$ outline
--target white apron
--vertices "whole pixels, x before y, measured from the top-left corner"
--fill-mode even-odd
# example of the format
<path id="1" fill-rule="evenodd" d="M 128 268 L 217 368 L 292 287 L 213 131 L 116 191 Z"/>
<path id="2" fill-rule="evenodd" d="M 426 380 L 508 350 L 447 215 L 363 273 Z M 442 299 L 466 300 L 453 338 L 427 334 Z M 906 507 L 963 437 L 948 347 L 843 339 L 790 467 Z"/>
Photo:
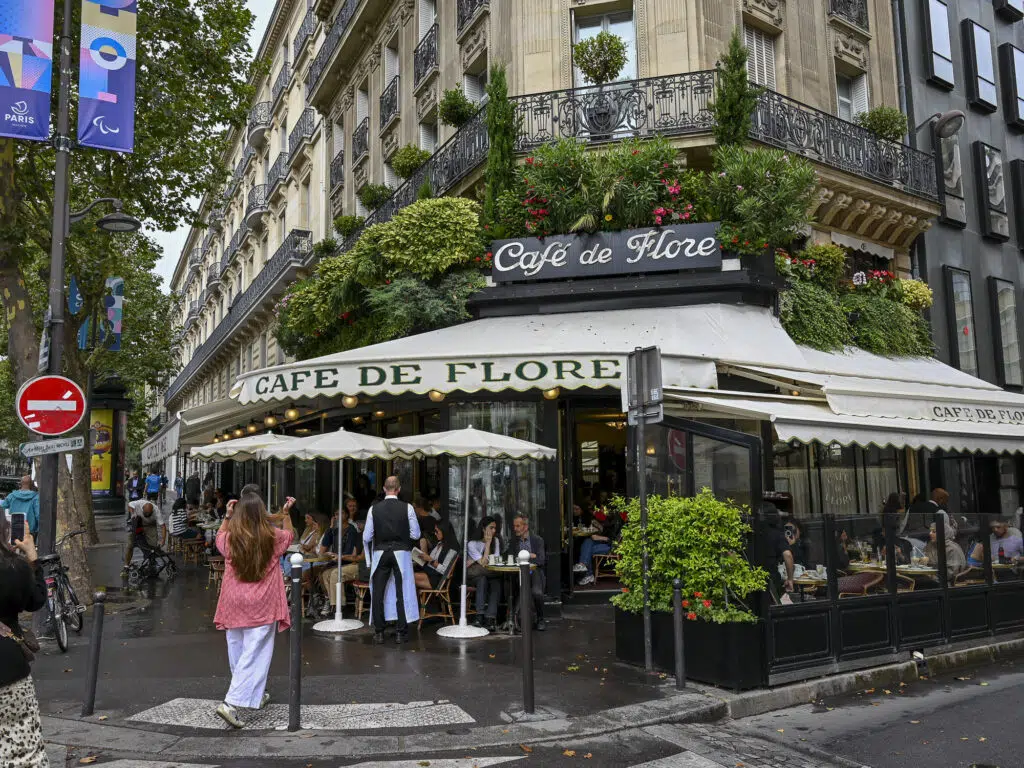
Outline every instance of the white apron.
<path id="1" fill-rule="evenodd" d="M 405 617 L 408 624 L 418 621 L 419 617 L 418 599 L 412 560 L 410 551 L 393 551 L 394 555 L 402 574 L 402 583 Z M 388 582 L 384 598 L 385 621 L 397 621 L 397 597 L 395 580 L 393 576 Z M 373 576 L 383 552 L 375 550 L 372 554 L 370 583 L 372 600 Z"/>

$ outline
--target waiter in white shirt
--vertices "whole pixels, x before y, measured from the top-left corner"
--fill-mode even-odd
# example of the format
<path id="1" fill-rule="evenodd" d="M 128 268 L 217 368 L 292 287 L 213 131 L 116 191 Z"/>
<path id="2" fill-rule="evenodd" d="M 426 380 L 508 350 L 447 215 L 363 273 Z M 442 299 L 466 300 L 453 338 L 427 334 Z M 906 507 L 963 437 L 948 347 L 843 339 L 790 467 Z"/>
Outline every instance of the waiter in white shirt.
<path id="1" fill-rule="evenodd" d="M 418 603 L 411 552 L 413 542 L 419 540 L 421 532 L 413 506 L 399 500 L 400 484 L 397 477 L 391 475 L 384 483 L 385 499 L 372 505 L 368 512 L 363 535 L 366 560 L 371 572 L 371 611 L 375 643 L 383 643 L 385 621 L 396 620 L 396 643 L 406 643 L 408 623 L 419 619 Z"/>

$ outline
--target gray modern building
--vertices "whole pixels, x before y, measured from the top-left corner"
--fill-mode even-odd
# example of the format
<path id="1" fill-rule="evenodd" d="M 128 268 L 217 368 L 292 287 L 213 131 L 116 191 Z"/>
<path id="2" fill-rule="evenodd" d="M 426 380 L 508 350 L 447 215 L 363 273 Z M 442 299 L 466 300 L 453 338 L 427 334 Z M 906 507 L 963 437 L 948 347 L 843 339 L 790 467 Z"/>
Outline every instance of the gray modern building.
<path id="1" fill-rule="evenodd" d="M 910 120 L 912 145 L 936 153 L 942 211 L 937 222 L 915 242 L 914 262 L 919 276 L 927 280 L 936 295 L 931 317 L 938 358 L 953 366 L 1014 391 L 1024 387 L 1020 342 L 1024 293 L 1024 0 L 896 0 L 900 12 L 896 30 L 905 110 Z M 927 463 L 928 483 L 949 488 L 954 509 L 963 498 L 965 512 L 1011 513 L 1024 480 L 1024 468 L 1017 459 L 944 454 L 938 452 Z M 999 498 L 992 494 L 971 505 L 971 489 L 998 486 Z M 960 110 L 966 117 L 959 131 L 943 138 L 958 122 L 936 116 Z"/>

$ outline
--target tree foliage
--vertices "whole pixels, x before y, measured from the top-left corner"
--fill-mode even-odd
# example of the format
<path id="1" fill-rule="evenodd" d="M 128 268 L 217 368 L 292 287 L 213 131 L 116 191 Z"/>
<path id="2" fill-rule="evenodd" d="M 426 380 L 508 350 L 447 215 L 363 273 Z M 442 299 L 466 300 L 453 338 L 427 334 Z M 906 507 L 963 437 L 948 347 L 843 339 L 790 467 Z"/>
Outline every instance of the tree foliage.
<path id="1" fill-rule="evenodd" d="M 726 52 L 721 61 L 716 63 L 716 83 L 714 100 L 710 107 L 714 122 L 714 135 L 719 147 L 743 145 L 747 142 L 750 133 L 752 116 L 762 89 L 750 83 L 747 66 L 749 53 L 740 37 L 740 29 L 738 25 L 734 30 Z"/>
<path id="2" fill-rule="evenodd" d="M 580 41 L 573 46 L 573 56 L 574 62 L 587 82 L 597 86 L 616 80 L 628 61 L 627 47 L 621 37 L 610 32 L 603 31 L 590 38 Z"/>
<path id="3" fill-rule="evenodd" d="M 516 168 L 515 145 L 519 130 L 519 122 L 514 105 L 509 98 L 505 66 L 494 66 L 491 71 L 487 87 L 488 101 L 485 114 L 489 141 L 489 148 L 485 176 L 486 186 L 484 206 L 485 221 L 493 225 L 496 219 L 498 197 L 504 192 L 514 187 L 516 180 Z"/>

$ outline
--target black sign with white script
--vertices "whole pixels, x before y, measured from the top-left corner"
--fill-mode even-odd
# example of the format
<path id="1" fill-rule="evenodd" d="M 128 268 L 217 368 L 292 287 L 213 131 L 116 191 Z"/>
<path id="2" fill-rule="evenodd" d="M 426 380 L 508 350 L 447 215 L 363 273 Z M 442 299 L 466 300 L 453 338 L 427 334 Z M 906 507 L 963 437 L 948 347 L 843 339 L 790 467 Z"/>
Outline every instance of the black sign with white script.
<path id="1" fill-rule="evenodd" d="M 611 232 L 493 241 L 492 246 L 493 263 L 492 278 L 494 282 L 531 281 L 701 269 L 721 269 L 722 255 L 716 233 L 719 223 L 708 223 L 676 225 Z"/>

